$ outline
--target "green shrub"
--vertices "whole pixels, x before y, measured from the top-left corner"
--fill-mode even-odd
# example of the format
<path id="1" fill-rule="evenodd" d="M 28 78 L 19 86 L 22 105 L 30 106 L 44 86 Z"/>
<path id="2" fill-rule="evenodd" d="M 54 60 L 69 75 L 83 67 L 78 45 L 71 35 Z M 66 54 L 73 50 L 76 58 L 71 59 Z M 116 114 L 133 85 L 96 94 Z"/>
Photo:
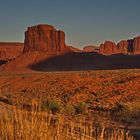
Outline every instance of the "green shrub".
<path id="1" fill-rule="evenodd" d="M 87 112 L 88 108 L 87 104 L 84 102 L 79 102 L 75 107 L 75 109 L 76 113 L 80 114 L 85 113 Z"/>
<path id="2" fill-rule="evenodd" d="M 60 112 L 61 108 L 61 106 L 62 106 L 60 101 L 54 100 L 49 100 L 51 101 L 47 101 L 42 104 L 43 111 L 44 110 L 51 111 L 53 114 L 59 112 Z"/>
<path id="3" fill-rule="evenodd" d="M 75 111 L 75 109 L 73 105 L 66 105 L 65 109 L 65 113 L 68 115 L 74 115 Z"/>
<path id="4" fill-rule="evenodd" d="M 117 106 L 113 109 L 112 114 L 113 115 L 118 118 L 122 121 L 128 122 L 131 121 L 140 121 L 140 103 L 136 102 L 130 102 L 126 103 L 121 103 L 117 104 Z"/>

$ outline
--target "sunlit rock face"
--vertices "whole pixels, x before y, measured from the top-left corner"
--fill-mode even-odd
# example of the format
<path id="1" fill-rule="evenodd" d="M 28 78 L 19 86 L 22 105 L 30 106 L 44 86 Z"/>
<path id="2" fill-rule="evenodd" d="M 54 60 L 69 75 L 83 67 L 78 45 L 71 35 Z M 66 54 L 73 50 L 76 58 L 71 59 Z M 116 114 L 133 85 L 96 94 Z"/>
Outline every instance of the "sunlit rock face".
<path id="1" fill-rule="evenodd" d="M 133 39 L 133 53 L 136 54 L 140 54 L 140 36 L 139 36 Z"/>
<path id="2" fill-rule="evenodd" d="M 124 40 L 120 41 L 117 45 L 117 52 L 115 53 L 128 54 L 128 41 Z"/>
<path id="3" fill-rule="evenodd" d="M 115 43 L 111 41 L 105 41 L 105 43 L 100 45 L 100 50 L 98 51 L 102 54 L 107 55 L 115 54 L 117 52 L 117 48 Z"/>
<path id="4" fill-rule="evenodd" d="M 40 24 L 42 25 L 37 25 L 32 27 L 28 27 L 28 29 L 25 33 L 25 39 L 23 53 L 35 51 L 46 52 L 64 52 L 69 50 L 69 49 L 65 44 L 65 33 L 62 31 L 57 31 L 53 26 L 49 25 L 44 25 Z"/>
<path id="5" fill-rule="evenodd" d="M 114 43 L 110 41 L 105 41 L 105 43 L 100 45 L 99 53 L 105 55 L 120 54 L 124 54 L 133 55 L 140 54 L 140 36 L 136 37 L 132 39 L 126 40 L 121 40 L 117 45 Z"/>

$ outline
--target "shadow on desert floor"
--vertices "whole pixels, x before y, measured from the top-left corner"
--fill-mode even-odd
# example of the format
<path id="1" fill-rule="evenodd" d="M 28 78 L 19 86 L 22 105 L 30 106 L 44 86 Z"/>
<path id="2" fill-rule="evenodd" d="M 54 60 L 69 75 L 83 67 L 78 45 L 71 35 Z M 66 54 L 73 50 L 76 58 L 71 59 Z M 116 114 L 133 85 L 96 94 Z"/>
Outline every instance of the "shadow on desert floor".
<path id="1" fill-rule="evenodd" d="M 31 65 L 28 67 L 31 69 L 37 71 L 47 72 L 52 71 L 76 71 L 93 70 L 105 70 L 124 69 L 136 69 L 140 68 L 140 55 L 124 55 L 120 54 L 108 56 L 104 56 L 97 53 L 89 53 L 81 52 L 79 53 L 68 53 L 63 55 L 52 57 Z"/>

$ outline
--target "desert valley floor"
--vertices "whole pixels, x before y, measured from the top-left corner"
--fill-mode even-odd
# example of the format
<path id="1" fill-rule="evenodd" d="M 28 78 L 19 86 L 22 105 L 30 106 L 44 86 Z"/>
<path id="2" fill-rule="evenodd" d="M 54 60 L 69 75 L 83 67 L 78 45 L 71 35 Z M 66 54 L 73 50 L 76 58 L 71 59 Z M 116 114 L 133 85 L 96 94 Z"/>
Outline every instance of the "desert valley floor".
<path id="1" fill-rule="evenodd" d="M 94 122 L 103 124 L 107 127 L 116 127 L 126 128 L 132 130 L 139 130 L 140 123 L 140 119 L 136 112 L 133 110 L 133 106 L 136 110 L 137 105 L 139 105 L 140 97 L 139 92 L 140 94 L 139 82 L 140 84 L 140 70 L 136 69 L 130 70 L 123 69 L 121 70 L 107 70 L 105 71 L 101 70 L 93 71 L 89 71 L 57 72 L 42 72 L 22 73 L 18 73 L 2 72 L 0 75 L 0 111 L 9 111 L 12 106 L 22 106 L 26 109 L 30 107 L 33 101 L 38 100 L 43 104 L 45 102 L 50 100 L 54 100 L 58 102 L 61 106 L 61 110 L 58 111 L 68 119 L 75 119 L 82 117 L 86 119 Z M 66 107 L 75 107 L 79 102 L 84 102 L 87 106 L 87 112 L 81 112 L 82 114 L 74 112 L 71 108 Z M 136 113 L 134 117 L 133 116 L 134 113 Z"/>

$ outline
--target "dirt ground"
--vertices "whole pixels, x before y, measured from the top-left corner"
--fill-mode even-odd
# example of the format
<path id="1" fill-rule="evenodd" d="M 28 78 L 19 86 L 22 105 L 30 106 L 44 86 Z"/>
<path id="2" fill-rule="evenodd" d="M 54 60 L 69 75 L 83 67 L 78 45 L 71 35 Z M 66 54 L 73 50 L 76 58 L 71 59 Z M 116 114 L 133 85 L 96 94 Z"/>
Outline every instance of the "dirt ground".
<path id="1" fill-rule="evenodd" d="M 88 104 L 89 110 L 93 111 L 98 110 L 107 111 L 111 110 L 114 106 L 120 102 L 130 102 L 134 101 L 136 102 L 140 100 L 140 70 L 110 70 L 108 71 L 97 71 L 65 72 L 58 72 L 36 73 L 4 73 L 4 72 L 0 74 L 0 96 L 7 98 L 14 104 L 18 101 L 19 103 L 24 104 L 29 103 L 33 99 L 38 98 L 42 100 L 46 98 L 54 98 L 60 100 L 64 105 L 67 104 L 75 105 L 79 102 L 84 102 Z"/>
<path id="2" fill-rule="evenodd" d="M 21 105 L 26 106 L 31 105 L 33 100 L 38 100 L 43 102 L 49 99 L 54 99 L 62 103 L 62 109 L 69 105 L 76 106 L 79 102 L 83 102 L 87 104 L 88 108 L 88 112 L 84 114 L 78 115 L 80 114 L 75 114 L 71 117 L 77 118 L 75 117 L 86 117 L 86 119 L 95 121 L 96 122 L 103 123 L 108 126 L 118 127 L 122 127 L 130 129 L 138 129 L 140 125 L 136 122 L 123 123 L 115 120 L 111 117 L 110 112 L 120 103 L 126 103 L 131 102 L 140 103 L 140 70 L 138 69 L 128 70 L 125 69 L 121 70 L 108 70 L 86 71 L 60 72 L 36 72 L 28 73 L 0 72 L 0 111 L 2 112 L 5 110 L 10 110 L 10 106 L 16 106 Z M 64 111 L 62 111 L 62 114 L 65 114 Z"/>

